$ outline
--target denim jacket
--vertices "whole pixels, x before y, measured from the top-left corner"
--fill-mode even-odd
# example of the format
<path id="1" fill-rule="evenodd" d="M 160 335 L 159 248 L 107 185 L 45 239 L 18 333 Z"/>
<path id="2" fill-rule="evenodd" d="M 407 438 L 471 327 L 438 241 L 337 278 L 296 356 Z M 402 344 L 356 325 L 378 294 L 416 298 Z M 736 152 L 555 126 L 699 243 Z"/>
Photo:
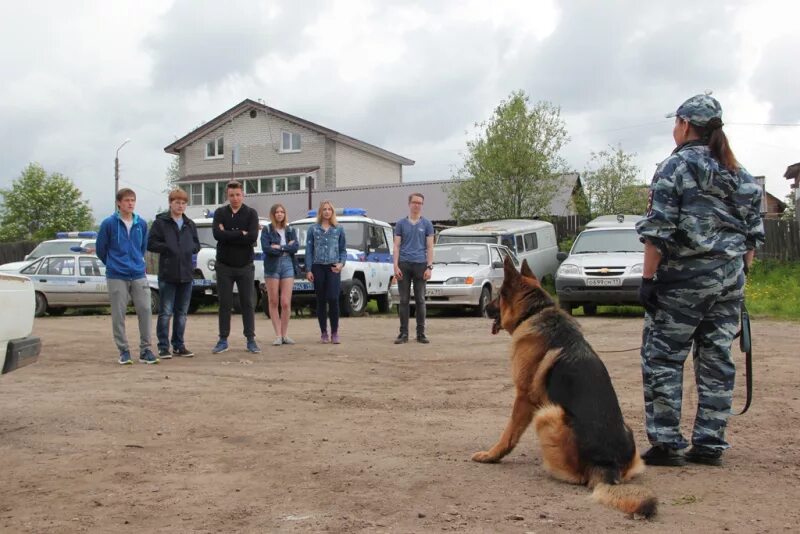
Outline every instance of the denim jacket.
<path id="1" fill-rule="evenodd" d="M 346 249 L 346 242 L 344 230 L 341 226 L 332 226 L 326 231 L 318 224 L 312 224 L 308 230 L 306 240 L 306 246 L 305 261 L 307 270 L 312 264 L 334 264 L 339 263 L 343 265 L 346 263 L 347 254 Z"/>
<path id="2" fill-rule="evenodd" d="M 285 228 L 286 245 L 281 245 L 280 249 L 273 248 L 271 245 L 276 244 L 280 245 L 280 235 L 270 223 L 267 227 L 262 229 L 260 242 L 264 257 L 264 273 L 273 273 L 277 272 L 280 258 L 284 253 L 288 254 L 291 258 L 294 269 L 296 275 L 300 273 L 300 269 L 296 259 L 295 255 L 299 248 L 297 233 L 294 229 L 287 225 Z M 287 244 L 293 242 L 292 244 Z"/>

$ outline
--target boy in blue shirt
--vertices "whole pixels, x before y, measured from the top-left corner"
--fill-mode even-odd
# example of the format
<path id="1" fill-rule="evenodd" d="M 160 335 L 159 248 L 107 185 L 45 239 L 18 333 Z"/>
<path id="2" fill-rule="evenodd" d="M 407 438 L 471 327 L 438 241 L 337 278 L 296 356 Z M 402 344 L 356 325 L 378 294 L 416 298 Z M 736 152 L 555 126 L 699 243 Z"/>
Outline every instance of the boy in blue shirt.
<path id="1" fill-rule="evenodd" d="M 425 334 L 425 293 L 426 281 L 430 278 L 433 265 L 433 247 L 434 231 L 432 223 L 421 215 L 424 199 L 422 193 L 412 193 L 409 197 L 409 215 L 396 223 L 394 230 L 394 242 L 393 255 L 395 276 L 398 282 L 400 301 L 398 312 L 400 319 L 400 332 L 394 344 L 408 343 L 408 331 L 411 285 L 413 281 L 416 313 L 417 342 L 422 343 L 430 343 Z"/>

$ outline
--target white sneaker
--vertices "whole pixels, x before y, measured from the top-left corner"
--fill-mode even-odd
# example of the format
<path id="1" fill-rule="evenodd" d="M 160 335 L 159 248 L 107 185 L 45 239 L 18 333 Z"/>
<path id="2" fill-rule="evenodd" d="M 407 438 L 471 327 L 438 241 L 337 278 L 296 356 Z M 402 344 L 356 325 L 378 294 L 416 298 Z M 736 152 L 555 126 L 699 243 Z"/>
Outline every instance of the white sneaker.
<path id="1" fill-rule="evenodd" d="M 279 346 L 283 344 L 284 342 L 282 338 L 280 337 L 276 337 L 272 344 L 274 346 Z"/>
<path id="2" fill-rule="evenodd" d="M 284 336 L 282 339 L 283 344 L 291 345 L 295 344 L 295 341 L 289 337 L 288 336 Z"/>

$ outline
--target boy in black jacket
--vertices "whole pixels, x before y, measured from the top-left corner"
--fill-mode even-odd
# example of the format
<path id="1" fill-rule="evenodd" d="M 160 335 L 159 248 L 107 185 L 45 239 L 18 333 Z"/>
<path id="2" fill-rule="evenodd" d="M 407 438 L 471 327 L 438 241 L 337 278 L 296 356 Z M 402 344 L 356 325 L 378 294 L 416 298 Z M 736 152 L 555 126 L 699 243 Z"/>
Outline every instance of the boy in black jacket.
<path id="1" fill-rule="evenodd" d="M 211 352 L 216 354 L 227 351 L 233 298 L 233 283 L 237 284 L 243 324 L 243 332 L 247 342 L 247 351 L 254 353 L 262 352 L 255 341 L 255 326 L 253 298 L 255 294 L 253 253 L 259 230 L 259 221 L 257 212 L 243 203 L 244 193 L 241 183 L 237 181 L 230 181 L 226 187 L 228 203 L 215 211 L 212 227 L 214 236 L 217 241 L 217 252 L 216 257 L 217 289 L 219 297 L 219 340 Z"/>
<path id="2" fill-rule="evenodd" d="M 184 214 L 188 198 L 187 193 L 179 188 L 169 193 L 169 211 L 157 215 L 152 225 L 148 238 L 147 249 L 159 254 L 159 270 L 158 274 L 160 303 L 157 324 L 158 349 L 160 358 L 169 360 L 172 356 L 191 357 L 195 354 L 185 346 L 184 337 L 187 318 L 192 292 L 193 270 L 193 256 L 201 249 L 195 223 Z M 173 314 L 172 352 L 170 352 L 169 323 Z"/>

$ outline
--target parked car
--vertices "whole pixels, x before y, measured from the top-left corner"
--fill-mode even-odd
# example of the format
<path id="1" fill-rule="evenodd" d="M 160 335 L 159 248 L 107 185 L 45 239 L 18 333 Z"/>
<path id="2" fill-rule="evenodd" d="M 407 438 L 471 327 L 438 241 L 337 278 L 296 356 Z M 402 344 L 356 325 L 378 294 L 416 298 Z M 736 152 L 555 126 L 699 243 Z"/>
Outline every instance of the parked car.
<path id="1" fill-rule="evenodd" d="M 69 254 L 76 246 L 84 249 L 90 253 L 94 253 L 95 244 L 97 236 L 97 232 L 91 231 L 84 231 L 80 232 L 60 232 L 56 233 L 56 239 L 48 240 L 39 243 L 30 253 L 25 256 L 24 260 L 0 265 L 0 270 L 7 272 L 13 272 L 29 264 L 34 260 L 46 255 L 55 254 Z"/>
<path id="2" fill-rule="evenodd" d="M 108 306 L 110 302 L 105 274 L 105 266 L 96 255 L 81 253 L 48 255 L 37 259 L 14 271 L 7 271 L 4 266 L 0 270 L 7 272 L 14 272 L 31 279 L 35 290 L 35 316 L 40 317 L 47 313 L 51 315 L 62 315 L 68 308 Z M 159 306 L 158 282 L 156 275 L 146 275 L 151 289 L 152 312 L 157 314 Z"/>
<path id="3" fill-rule="evenodd" d="M 498 295 L 504 277 L 504 259 L 509 256 L 519 270 L 521 262 L 510 249 L 502 245 L 479 243 L 454 243 L 434 245 L 434 268 L 426 285 L 426 308 L 465 308 L 473 310 L 475 316 L 485 316 L 486 305 Z M 391 296 L 394 303 L 399 302 L 399 289 L 397 283 L 391 285 Z"/>
<path id="4" fill-rule="evenodd" d="M 558 266 L 557 254 L 558 248 L 554 226 L 550 223 L 545 221 L 521 219 L 507 219 L 450 228 L 440 231 L 436 244 L 468 243 L 492 243 L 506 246 L 515 253 L 520 262 L 526 260 L 536 276 L 540 279 L 548 275 L 554 275 Z"/>
<path id="5" fill-rule="evenodd" d="M 201 249 L 196 256 L 194 273 L 195 277 L 193 299 L 190 311 L 196 308 L 196 304 L 209 304 L 218 302 L 218 298 L 216 286 L 216 246 L 217 242 L 213 235 L 213 213 L 209 213 L 209 217 L 193 219 L 197 228 L 198 236 L 201 245 Z M 256 241 L 253 254 L 255 271 L 254 278 L 254 287 L 255 297 L 253 301 L 256 308 L 260 308 L 262 293 L 260 286 L 264 279 L 263 266 L 263 254 L 260 243 L 260 230 L 271 222 L 268 218 L 259 218 L 259 235 Z M 233 311 L 239 312 L 238 286 L 234 285 L 233 289 L 236 296 L 233 300 Z"/>
<path id="6" fill-rule="evenodd" d="M 35 300 L 33 283 L 25 277 L 8 274 L 0 274 L 0 299 L 4 305 L 0 309 L 0 369 L 3 375 L 37 361 L 41 348 L 41 340 L 37 337 L 31 336 L 34 317 Z"/>
<path id="7" fill-rule="evenodd" d="M 560 252 L 557 259 L 562 262 L 556 274 L 556 290 L 561 308 L 570 314 L 575 307 L 582 306 L 585 315 L 595 315 L 598 304 L 617 305 L 638 304 L 638 293 L 641 282 L 644 258 L 644 249 L 634 225 L 640 216 L 619 215 L 602 217 L 591 221 L 575 240 L 569 254 Z"/>
<path id="8" fill-rule="evenodd" d="M 347 253 L 347 260 L 341 274 L 341 311 L 343 316 L 360 316 L 364 314 L 369 299 L 375 300 L 379 311 L 384 312 L 389 311 L 389 287 L 393 274 L 392 250 L 393 242 L 393 231 L 389 223 L 367 217 L 366 210 L 358 208 L 336 209 L 337 222 L 345 229 Z M 298 233 L 300 249 L 296 256 L 303 271 L 295 280 L 293 290 L 293 306 L 314 302 L 313 284 L 305 279 L 306 262 L 305 253 L 306 234 L 309 228 L 316 220 L 316 210 L 311 210 L 306 218 L 289 223 Z"/>

